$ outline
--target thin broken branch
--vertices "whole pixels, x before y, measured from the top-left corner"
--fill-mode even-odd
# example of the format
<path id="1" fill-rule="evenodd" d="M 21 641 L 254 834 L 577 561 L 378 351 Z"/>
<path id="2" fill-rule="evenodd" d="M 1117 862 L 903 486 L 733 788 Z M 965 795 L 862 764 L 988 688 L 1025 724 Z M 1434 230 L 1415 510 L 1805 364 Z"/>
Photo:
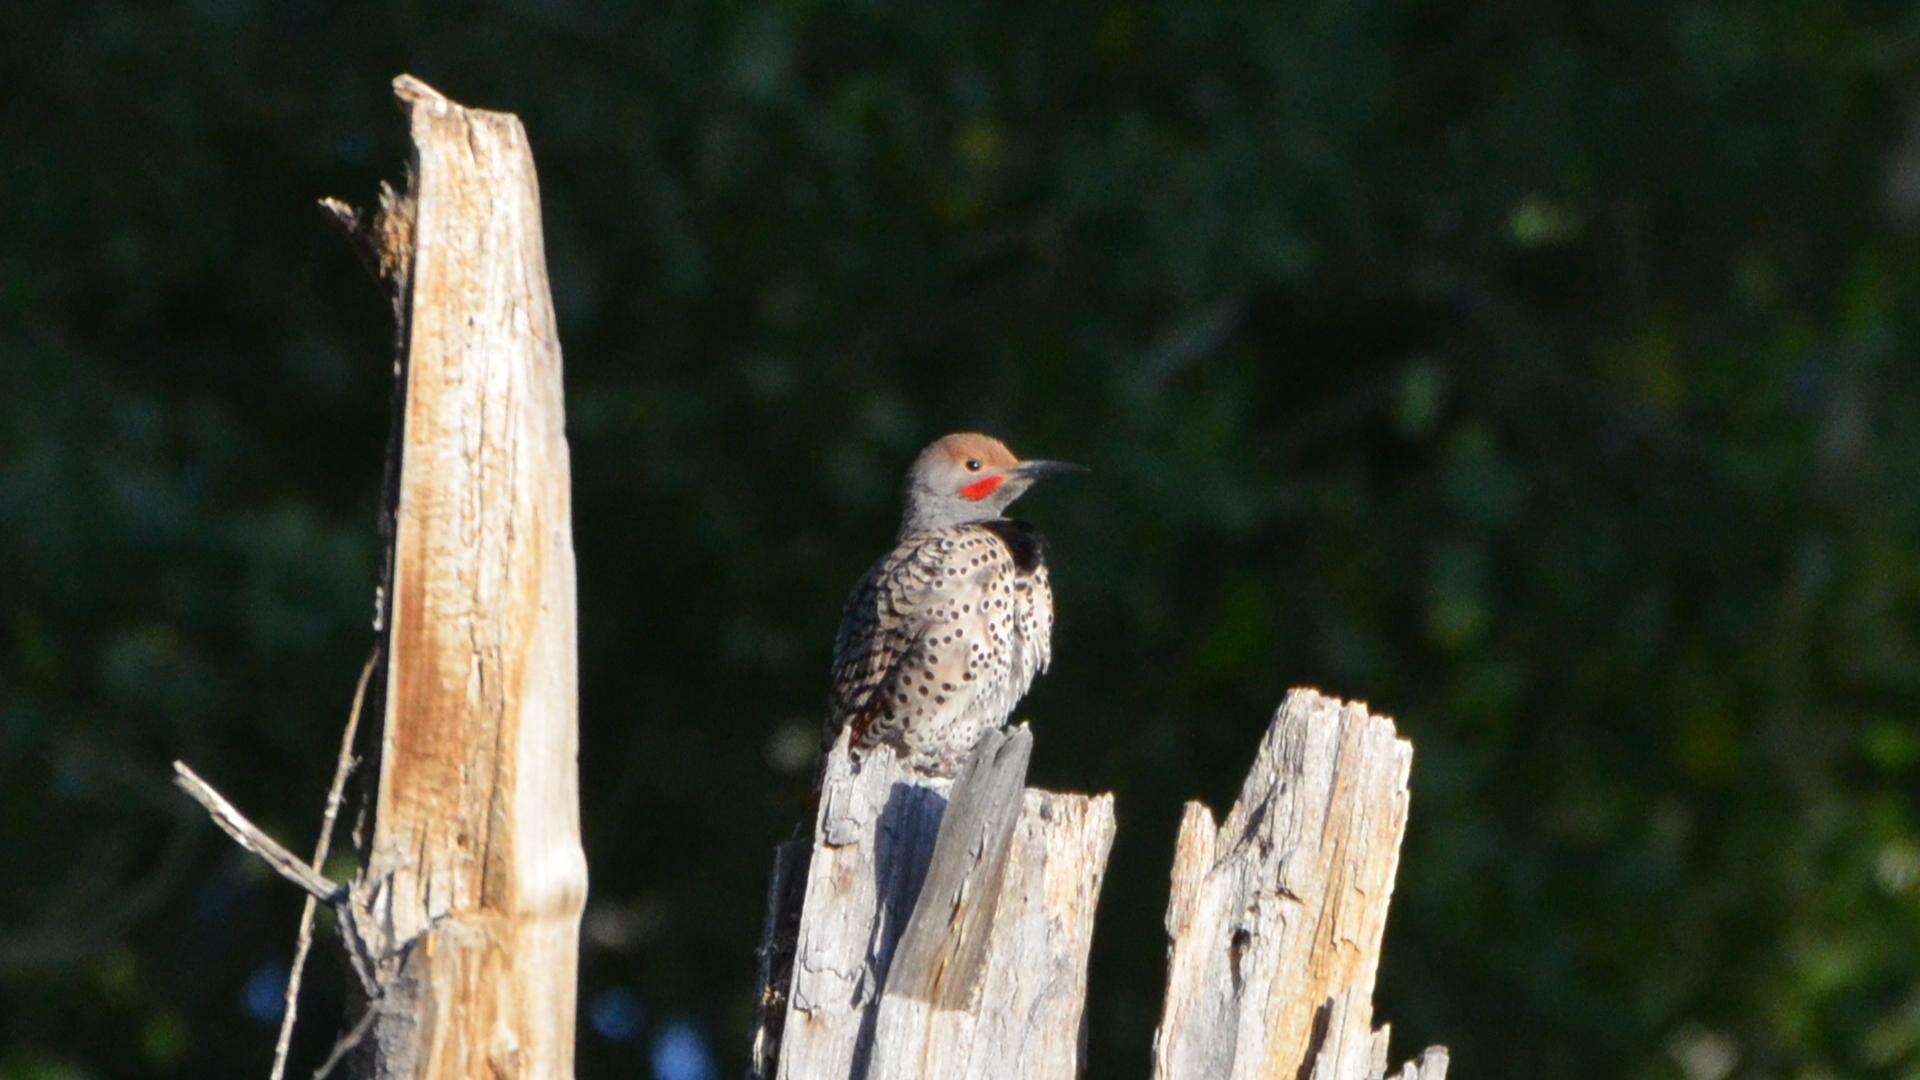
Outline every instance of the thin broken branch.
<path id="1" fill-rule="evenodd" d="M 183 762 L 175 761 L 175 784 L 204 807 L 217 825 L 245 849 L 260 857 L 271 869 L 315 898 L 330 904 L 341 903 L 347 890 L 303 862 L 257 827 L 220 794 Z"/>
<path id="2" fill-rule="evenodd" d="M 356 685 L 333 776 L 314 853 L 309 865 L 317 873 L 323 872 L 343 796 L 345 783 L 356 762 L 352 753 L 368 685 L 380 658 L 380 651 L 377 645 L 365 663 Z M 283 1080 L 297 1012 L 299 990 L 306 960 L 311 949 L 312 931 L 316 910 L 316 898 L 309 894 L 304 903 L 298 929 L 296 947 L 283 994 L 283 1014 L 269 1080 Z"/>
<path id="3" fill-rule="evenodd" d="M 324 1080 L 342 1060 L 364 1041 L 376 1017 L 379 1001 L 375 999 L 367 1004 L 360 1018 L 351 1029 L 338 1039 L 328 1056 L 313 1074 L 313 1080 Z"/>

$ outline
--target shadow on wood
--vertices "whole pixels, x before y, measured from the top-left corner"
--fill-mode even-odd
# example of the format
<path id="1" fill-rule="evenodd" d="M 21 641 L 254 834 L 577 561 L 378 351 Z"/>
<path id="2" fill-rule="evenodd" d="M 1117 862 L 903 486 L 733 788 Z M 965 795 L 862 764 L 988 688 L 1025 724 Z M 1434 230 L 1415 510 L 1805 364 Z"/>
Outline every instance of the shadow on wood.
<path id="1" fill-rule="evenodd" d="M 966 1008 L 984 965 L 989 932 L 997 906 L 1010 842 L 1022 809 L 1025 780 L 1033 744 L 1031 731 L 1023 725 L 1011 733 L 992 731 L 984 737 L 955 780 L 937 836 L 931 862 L 886 978 L 886 997 L 926 1002 L 940 1009 Z"/>

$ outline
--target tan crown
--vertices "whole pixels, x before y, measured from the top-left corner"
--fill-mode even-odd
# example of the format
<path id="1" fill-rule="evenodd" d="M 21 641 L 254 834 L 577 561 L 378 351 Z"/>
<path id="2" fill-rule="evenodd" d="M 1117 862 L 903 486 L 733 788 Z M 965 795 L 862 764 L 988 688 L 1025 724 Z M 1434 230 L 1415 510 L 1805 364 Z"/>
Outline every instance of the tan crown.
<path id="1" fill-rule="evenodd" d="M 980 433 L 955 433 L 943 437 L 928 447 L 928 456 L 937 455 L 957 463 L 976 459 L 989 469 L 1005 469 L 1019 464 L 1019 459 L 998 439 Z"/>

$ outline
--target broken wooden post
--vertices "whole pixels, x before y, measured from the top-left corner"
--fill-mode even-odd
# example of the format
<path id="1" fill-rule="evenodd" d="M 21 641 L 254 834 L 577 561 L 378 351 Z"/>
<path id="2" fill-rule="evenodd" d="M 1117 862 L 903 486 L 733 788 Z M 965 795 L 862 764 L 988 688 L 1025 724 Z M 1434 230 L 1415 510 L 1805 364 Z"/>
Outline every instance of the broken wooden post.
<path id="1" fill-rule="evenodd" d="M 361 1074 L 377 1078 L 572 1077 L 578 932 L 587 887 L 578 805 L 574 563 L 559 347 L 546 271 L 537 183 L 525 132 L 515 116 L 463 108 L 408 75 L 393 84 L 410 122 L 413 156 L 406 193 L 383 192 L 378 214 L 360 215 L 333 200 L 324 203 L 392 291 L 398 325 L 396 431 L 388 464 L 389 549 L 380 606 L 385 678 L 374 831 L 359 875 L 342 890 L 273 845 L 248 838 L 317 898 L 333 906 L 368 1002 L 333 1058 L 353 1052 Z M 253 828 L 235 811 L 221 819 L 238 837 Z"/>
<path id="2" fill-rule="evenodd" d="M 1387 1072 L 1388 1030 L 1372 1028 L 1372 993 L 1407 814 L 1411 745 L 1396 737 L 1393 721 L 1304 688 L 1290 692 L 1269 728 L 1238 799 L 1218 829 L 1204 804 L 1189 802 L 1179 833 L 1167 921 L 1171 941 L 1169 982 L 1162 1020 L 1155 1037 L 1155 1076 L 1161 1080 L 1297 1077 L 1301 1080 L 1380 1080 Z M 1443 1080 L 1447 1065 L 1445 1048 L 1434 1047 L 1397 1074 L 1404 1080 Z"/>
<path id="3" fill-rule="evenodd" d="M 904 773 L 886 748 L 869 753 L 855 767 L 842 740 L 828 755 L 813 840 L 786 846 L 777 858 L 763 953 L 760 1019 L 752 1075 L 770 1080 L 904 1080 L 910 1078 L 1071 1078 L 1078 1072 L 1093 914 L 1114 832 L 1113 799 L 1027 790 L 1023 783 L 1032 738 L 1024 727 L 986 737 L 953 782 L 920 780 Z"/>
<path id="4" fill-rule="evenodd" d="M 575 578 L 559 342 L 546 271 L 537 180 L 525 132 L 516 116 L 459 107 L 416 80 L 403 76 L 394 86 L 408 113 L 415 156 L 403 251 L 383 251 L 382 265 L 404 265 L 404 421 L 392 562 L 387 679 L 375 828 L 362 884 L 390 959 L 372 1035 L 378 1076 L 572 1076 L 578 931 L 587 883 L 578 812 Z"/>

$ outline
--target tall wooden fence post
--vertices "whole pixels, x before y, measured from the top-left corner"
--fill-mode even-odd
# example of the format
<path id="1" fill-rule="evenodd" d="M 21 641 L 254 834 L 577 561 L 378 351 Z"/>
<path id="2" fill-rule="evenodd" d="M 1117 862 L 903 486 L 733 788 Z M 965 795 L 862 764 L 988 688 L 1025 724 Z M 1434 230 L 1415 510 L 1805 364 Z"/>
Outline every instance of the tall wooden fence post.
<path id="1" fill-rule="evenodd" d="M 578 811 L 575 578 L 559 342 L 546 271 L 537 180 L 525 132 L 516 116 L 459 107 L 416 80 L 402 76 L 395 88 L 409 116 L 415 161 L 402 220 L 411 237 L 383 229 L 382 265 L 393 266 L 403 291 L 404 417 L 391 570 L 388 664 L 375 829 L 362 885 L 392 965 L 373 1030 L 377 1077 L 572 1076 L 578 929 L 587 886 Z"/>
<path id="2" fill-rule="evenodd" d="M 1239 798 L 1218 829 L 1204 804 L 1189 803 L 1179 831 L 1167 923 L 1171 940 L 1169 985 L 1154 1050 L 1156 1080 L 1291 1078 L 1302 1080 L 1378 1080 L 1387 1073 L 1388 1031 L 1372 1027 L 1372 993 L 1407 814 L 1411 745 L 1397 738 L 1392 720 L 1305 689 L 1290 692 L 1267 732 Z M 1441 1080 L 1448 1066 L 1444 1048 L 1434 1047 L 1396 1074 L 1404 1080 Z"/>
<path id="3" fill-rule="evenodd" d="M 376 1078 L 568 1078 L 573 1072 L 578 930 L 587 887 L 579 824 L 574 564 L 559 345 L 546 271 L 537 183 L 525 132 L 515 116 L 465 108 L 404 75 L 393 86 L 409 118 L 413 152 L 407 192 L 384 191 L 378 213 L 363 216 L 330 199 L 323 204 L 351 233 L 370 265 L 392 288 L 398 326 L 396 431 L 388 465 L 390 545 L 381 600 L 385 674 L 374 829 L 361 872 L 348 887 L 332 883 L 263 834 L 182 765 L 180 782 L 242 843 L 333 910 L 368 1002 L 335 1051 Z"/>

